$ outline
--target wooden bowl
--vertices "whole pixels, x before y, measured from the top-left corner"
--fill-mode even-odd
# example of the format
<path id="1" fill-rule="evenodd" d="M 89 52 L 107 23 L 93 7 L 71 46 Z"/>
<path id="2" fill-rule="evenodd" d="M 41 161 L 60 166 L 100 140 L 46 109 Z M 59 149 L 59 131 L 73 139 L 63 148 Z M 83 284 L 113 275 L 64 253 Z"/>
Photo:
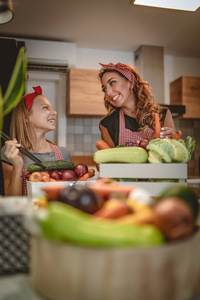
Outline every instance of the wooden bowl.
<path id="1" fill-rule="evenodd" d="M 56 300 L 154 300 L 187 300 L 196 295 L 200 292 L 200 230 L 185 240 L 155 248 L 142 249 L 128 248 L 108 249 L 92 248 L 46 240 L 36 236 L 32 237 L 31 246 L 31 280 L 33 285 L 37 291 L 49 299 Z"/>

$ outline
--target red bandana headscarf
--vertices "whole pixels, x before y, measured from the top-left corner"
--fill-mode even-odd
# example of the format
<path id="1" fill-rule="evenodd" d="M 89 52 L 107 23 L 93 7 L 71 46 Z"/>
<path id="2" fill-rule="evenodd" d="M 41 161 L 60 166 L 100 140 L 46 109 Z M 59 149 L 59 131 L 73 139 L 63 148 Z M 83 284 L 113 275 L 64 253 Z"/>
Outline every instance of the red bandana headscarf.
<path id="1" fill-rule="evenodd" d="M 28 111 L 30 111 L 33 101 L 36 95 L 41 95 L 42 93 L 42 88 L 39 86 L 35 87 L 32 88 L 36 91 L 35 92 L 27 94 L 25 98 L 25 103 Z"/>
<path id="2" fill-rule="evenodd" d="M 115 64 L 111 62 L 112 63 L 106 64 L 108 65 L 100 63 L 99 64 L 105 69 L 109 69 L 113 70 L 112 69 L 117 71 L 124 75 L 131 83 L 135 85 L 136 81 L 136 78 L 130 68 L 129 68 L 125 65 L 119 62 L 116 64 Z"/>

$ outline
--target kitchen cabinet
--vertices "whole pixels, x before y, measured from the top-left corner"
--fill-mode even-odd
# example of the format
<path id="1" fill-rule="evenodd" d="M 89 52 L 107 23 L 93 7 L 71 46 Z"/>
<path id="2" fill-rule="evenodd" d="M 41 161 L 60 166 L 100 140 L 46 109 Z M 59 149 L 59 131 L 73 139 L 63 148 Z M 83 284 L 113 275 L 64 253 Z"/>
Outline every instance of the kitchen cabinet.
<path id="1" fill-rule="evenodd" d="M 200 78 L 196 77 L 191 77 L 183 76 L 170 83 L 170 104 L 179 105 L 185 105 L 186 111 L 182 118 L 187 119 L 199 119 L 200 117 Z"/>
<path id="2" fill-rule="evenodd" d="M 101 89 L 101 84 L 98 78 L 99 70 L 81 69 L 71 68 L 67 75 L 67 116 L 79 117 L 101 117 L 107 114 L 107 111 L 104 106 L 104 95 Z"/>

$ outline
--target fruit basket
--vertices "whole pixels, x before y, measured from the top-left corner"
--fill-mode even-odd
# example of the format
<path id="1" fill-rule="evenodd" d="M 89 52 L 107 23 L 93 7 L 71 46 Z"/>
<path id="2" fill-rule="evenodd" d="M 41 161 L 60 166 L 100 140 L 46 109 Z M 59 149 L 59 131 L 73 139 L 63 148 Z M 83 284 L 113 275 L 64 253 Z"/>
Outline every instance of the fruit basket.
<path id="1" fill-rule="evenodd" d="M 176 185 L 181 183 L 185 185 L 187 184 L 186 180 L 187 180 L 187 163 L 163 163 L 155 164 L 145 163 L 141 164 L 115 163 L 105 163 L 99 165 L 99 176 L 103 178 L 116 178 L 127 179 L 127 182 L 119 182 L 123 185 L 129 184 L 128 185 L 132 184 L 139 187 L 143 188 L 147 190 L 154 196 L 158 196 L 162 191 L 162 190 L 166 188 L 170 185 Z M 138 181 L 130 182 L 129 179 L 138 179 Z"/>
<path id="2" fill-rule="evenodd" d="M 91 216 L 69 204 L 69 194 L 66 203 L 50 202 L 46 214 L 37 214 L 33 217 L 39 230 L 32 233 L 31 242 L 31 250 L 30 275 L 33 286 L 40 293 L 48 299 L 57 300 L 69 299 L 73 300 L 84 299 L 130 300 L 134 299 L 147 300 L 189 300 L 200 292 L 200 232 L 196 221 L 199 209 L 197 197 L 186 187 L 180 186 L 179 195 L 184 191 L 184 198 L 176 199 L 177 191 L 173 191 L 174 198 L 166 198 L 166 193 L 172 192 L 172 187 L 165 192 L 165 196 L 154 205 L 152 210 L 144 202 L 145 193 L 137 193 L 137 189 L 104 183 L 104 179 L 94 183 L 90 188 L 105 199 L 106 203 L 116 198 L 109 198 L 116 189 L 127 197 L 126 204 L 133 208 L 133 213 L 129 211 L 127 217 L 135 218 L 145 212 L 151 210 L 152 216 L 151 222 L 135 223 L 120 223 L 120 217 L 112 221 L 108 219 L 98 220 L 100 214 L 96 215 L 104 205 Z M 175 205 L 173 210 L 167 210 L 173 199 Z M 164 226 L 159 220 L 167 222 L 168 226 Z M 177 215 L 183 218 L 177 220 Z"/>
<path id="3" fill-rule="evenodd" d="M 66 300 L 64 299 L 76 300 L 80 299 L 85 300 L 91 299 L 102 300 L 131 300 L 135 299 L 146 300 L 189 300 L 200 292 L 200 232 L 198 231 L 190 237 L 180 242 L 176 242 L 155 248 L 145 249 L 136 249 L 132 248 L 124 249 L 106 249 L 83 247 L 71 244 L 55 242 L 37 237 L 33 236 L 31 242 L 31 280 L 33 285 L 38 292 L 49 299 L 55 300 Z"/>

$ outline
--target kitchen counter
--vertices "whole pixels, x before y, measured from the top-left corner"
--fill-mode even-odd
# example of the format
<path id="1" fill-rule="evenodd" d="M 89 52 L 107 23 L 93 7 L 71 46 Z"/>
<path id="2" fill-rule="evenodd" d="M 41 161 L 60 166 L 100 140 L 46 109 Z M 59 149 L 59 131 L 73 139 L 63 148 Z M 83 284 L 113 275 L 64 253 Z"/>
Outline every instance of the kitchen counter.
<path id="1" fill-rule="evenodd" d="M 38 294 L 34 289 L 31 284 L 29 275 L 23 274 L 16 274 L 18 275 L 13 275 L 0 277 L 0 300 L 47 300 L 47 298 L 45 298 Z M 180 299 L 183 300 L 200 300 L 200 294 L 197 295 L 191 299 Z M 90 300 L 94 300 L 92 299 L 87 299 Z M 80 300 L 82 299 L 78 299 L 76 300 Z M 137 299 L 132 299 L 135 300 Z"/>
<path id="2" fill-rule="evenodd" d="M 31 284 L 29 275 L 27 274 L 16 274 L 18 275 L 1 276 L 0 279 L 0 300 L 45 300 L 45 298 L 44 298 L 35 291 Z"/>

